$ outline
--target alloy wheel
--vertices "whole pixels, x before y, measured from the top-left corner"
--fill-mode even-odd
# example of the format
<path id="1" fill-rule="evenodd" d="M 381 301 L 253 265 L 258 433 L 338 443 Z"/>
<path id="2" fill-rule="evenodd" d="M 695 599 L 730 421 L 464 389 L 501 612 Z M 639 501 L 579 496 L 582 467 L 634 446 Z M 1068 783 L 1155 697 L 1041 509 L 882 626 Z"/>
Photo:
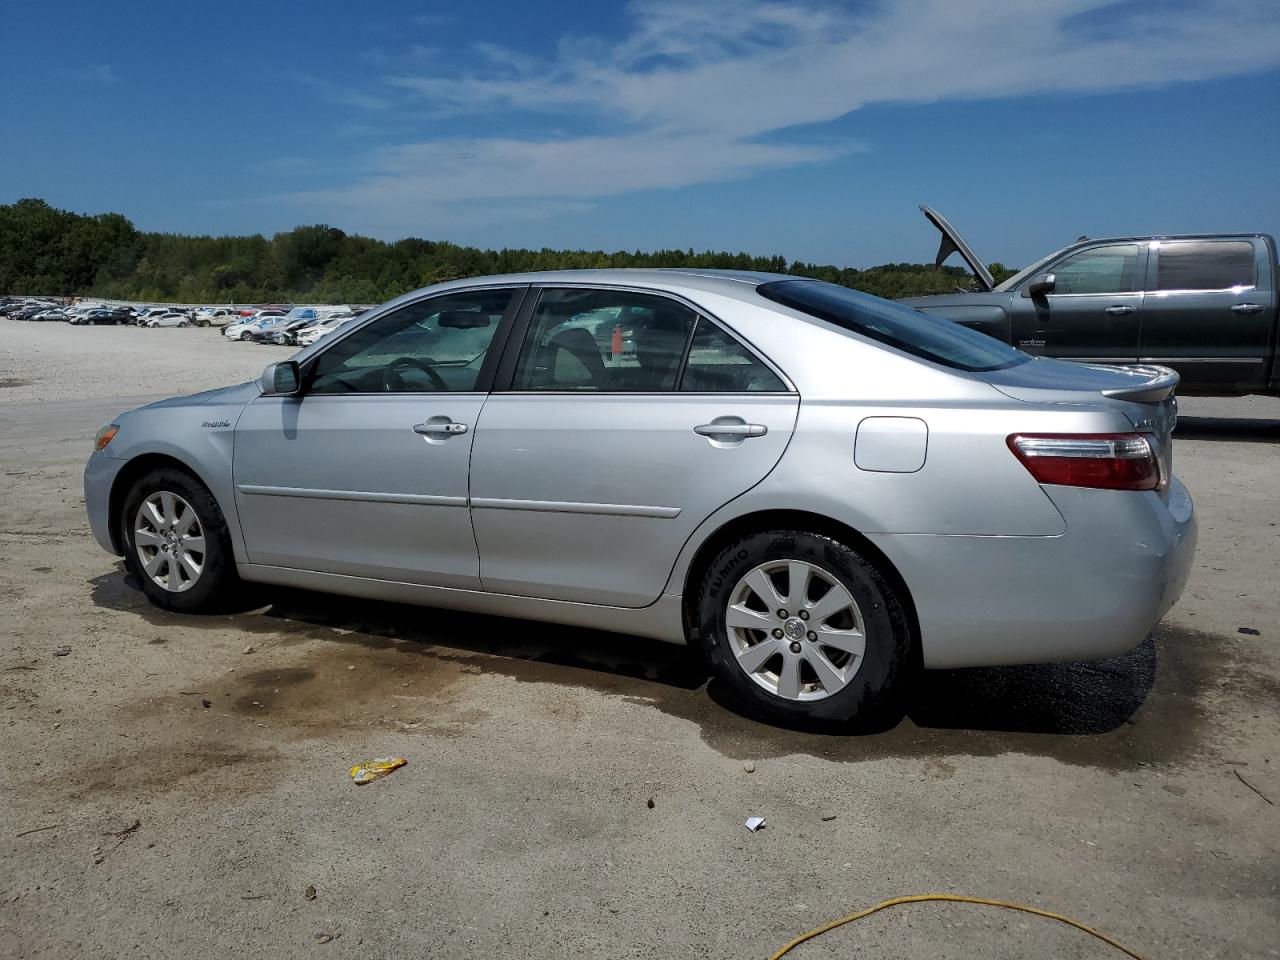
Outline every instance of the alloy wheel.
<path id="1" fill-rule="evenodd" d="M 204 532 L 194 508 L 181 495 L 168 491 L 160 491 L 147 496 L 136 512 L 133 534 L 136 554 L 142 570 L 155 583 L 169 592 L 180 593 L 192 588 L 200 579 L 206 559 L 206 546 Z"/>
<path id="2" fill-rule="evenodd" d="M 739 667 L 758 685 L 780 698 L 795 701 L 824 700 L 845 688 L 861 667 L 865 650 L 865 627 L 862 613 L 849 590 L 835 577 L 818 566 L 802 560 L 790 559 L 762 563 L 742 577 L 732 591 L 724 616 L 729 645 Z"/>

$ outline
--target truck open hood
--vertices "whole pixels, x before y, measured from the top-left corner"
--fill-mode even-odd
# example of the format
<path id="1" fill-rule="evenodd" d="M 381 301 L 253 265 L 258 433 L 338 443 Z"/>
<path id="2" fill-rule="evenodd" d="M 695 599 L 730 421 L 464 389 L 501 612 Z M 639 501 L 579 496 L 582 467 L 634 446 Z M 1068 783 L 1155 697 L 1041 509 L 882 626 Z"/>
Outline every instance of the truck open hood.
<path id="1" fill-rule="evenodd" d="M 959 252 L 976 278 L 982 291 L 992 291 L 995 286 L 994 279 L 983 263 L 943 216 L 925 204 L 921 204 L 919 208 L 926 217 L 941 233 L 941 241 L 935 260 L 935 266 L 940 266 L 952 253 Z"/>

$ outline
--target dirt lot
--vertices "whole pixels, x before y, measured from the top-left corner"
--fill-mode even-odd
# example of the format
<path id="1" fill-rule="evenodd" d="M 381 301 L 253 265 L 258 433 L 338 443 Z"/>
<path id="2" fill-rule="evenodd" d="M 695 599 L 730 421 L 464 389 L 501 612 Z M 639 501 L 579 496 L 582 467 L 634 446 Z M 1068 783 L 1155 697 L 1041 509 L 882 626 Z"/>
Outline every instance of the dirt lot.
<path id="1" fill-rule="evenodd" d="M 0 957 L 432 956 L 762 957 L 816 924 L 889 897 L 935 890 L 1009 899 L 1060 911 L 1106 931 L 1147 957 L 1280 957 L 1280 400 L 1185 400 L 1176 460 L 1201 510 L 1201 546 L 1189 591 L 1148 641 L 1126 657 L 1093 664 L 931 673 L 902 724 L 881 735 L 826 737 L 764 727 L 729 710 L 682 650 L 638 639 L 298 593 L 276 593 L 272 606 L 235 617 L 187 618 L 156 611 L 88 535 L 79 478 L 93 433 L 118 411 L 150 398 L 246 379 L 287 350 L 223 342 L 216 332 L 0 323 L 0 771 Z M 794 957 L 1112 957 L 1109 947 L 1054 922 L 985 908 L 924 904 L 887 911 L 797 948 Z M 351 785 L 346 770 L 357 759 L 404 754 L 409 766 L 366 788 Z M 768 818 L 759 834 L 742 827 L 749 814 Z"/>

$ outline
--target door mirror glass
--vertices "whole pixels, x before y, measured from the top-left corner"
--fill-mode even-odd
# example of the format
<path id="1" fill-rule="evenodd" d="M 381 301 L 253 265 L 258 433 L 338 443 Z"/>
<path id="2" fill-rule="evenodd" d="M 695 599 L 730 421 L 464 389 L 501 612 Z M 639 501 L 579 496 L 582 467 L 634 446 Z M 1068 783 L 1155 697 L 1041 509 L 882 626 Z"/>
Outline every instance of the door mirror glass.
<path id="1" fill-rule="evenodd" d="M 268 364 L 260 378 L 260 385 L 263 395 L 294 395 L 299 391 L 301 384 L 300 368 L 295 361 L 282 361 Z"/>
<path id="2" fill-rule="evenodd" d="M 1044 296 L 1054 291 L 1056 286 L 1056 279 L 1055 275 L 1051 273 L 1046 273 L 1034 278 L 1028 286 L 1027 291 L 1029 296 L 1034 297 Z"/>

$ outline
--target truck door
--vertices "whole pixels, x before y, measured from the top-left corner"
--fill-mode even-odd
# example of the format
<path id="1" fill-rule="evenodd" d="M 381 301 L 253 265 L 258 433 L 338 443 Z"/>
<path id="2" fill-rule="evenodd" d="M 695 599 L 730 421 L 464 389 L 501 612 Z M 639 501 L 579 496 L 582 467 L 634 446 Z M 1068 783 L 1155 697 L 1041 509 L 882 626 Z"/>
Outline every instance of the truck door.
<path id="1" fill-rule="evenodd" d="M 1141 359 L 1175 368 L 1183 377 L 1184 389 L 1229 392 L 1259 387 L 1265 383 L 1276 300 L 1266 246 L 1245 238 L 1227 239 L 1151 240 L 1141 332 Z"/>
<path id="2" fill-rule="evenodd" d="M 1141 281 L 1145 252 L 1137 241 L 1102 244 L 1075 251 L 1043 270 L 1054 275 L 1056 285 L 1048 294 L 1032 296 L 1027 293 L 1027 283 L 1012 301 L 1012 344 L 1029 352 L 1067 360 L 1113 363 L 1135 363 L 1139 354 L 1139 333 L 1144 304 Z"/>

